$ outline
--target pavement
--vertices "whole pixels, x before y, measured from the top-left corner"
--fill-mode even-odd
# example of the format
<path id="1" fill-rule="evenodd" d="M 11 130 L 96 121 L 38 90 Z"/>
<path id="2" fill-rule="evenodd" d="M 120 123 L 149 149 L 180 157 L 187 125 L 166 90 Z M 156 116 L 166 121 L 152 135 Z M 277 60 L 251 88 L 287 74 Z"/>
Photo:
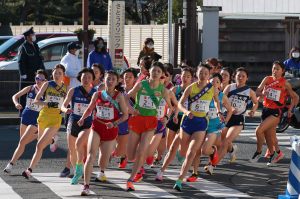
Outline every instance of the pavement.
<path id="1" fill-rule="evenodd" d="M 106 174 L 108 177 L 108 182 L 104 183 L 94 182 L 95 174 L 100 171 L 95 161 L 94 172 L 91 183 L 92 196 L 86 198 L 187 198 L 257 198 L 267 199 L 276 198 L 280 194 L 284 194 L 285 192 L 289 169 L 291 152 L 289 141 L 289 137 L 298 133 L 299 134 L 298 130 L 290 128 L 284 133 L 278 134 L 278 138 L 281 149 L 286 155 L 275 167 L 266 167 L 267 160 L 262 157 L 258 163 L 253 164 L 248 162 L 255 150 L 256 144 L 256 140 L 254 131 L 259 122 L 247 122 L 245 128 L 235 142 L 238 147 L 237 154 L 237 162 L 230 164 L 227 156 L 218 166 L 212 176 L 205 173 L 203 167 L 207 162 L 207 158 L 203 156 L 199 169 L 200 173 L 200 177 L 196 183 L 184 183 L 182 193 L 171 189 L 179 173 L 180 164 L 175 160 L 165 174 L 164 182 L 158 182 L 154 180 L 156 172 L 159 168 L 146 168 L 146 174 L 142 182 L 135 184 L 137 192 L 125 192 L 125 183 L 130 173 L 131 163 L 123 170 L 117 168 L 118 159 L 112 159 Z M 0 132 L 0 199 L 13 198 L 61 198 L 65 199 L 76 198 L 84 198 L 79 196 L 83 182 L 81 179 L 79 185 L 70 185 L 70 178 L 58 178 L 60 171 L 64 168 L 67 151 L 66 134 L 63 126 L 59 132 L 59 148 L 55 153 L 51 153 L 48 146 L 44 151 L 43 158 L 33 172 L 33 177 L 28 180 L 24 179 L 20 174 L 29 164 L 35 149 L 36 141 L 27 146 L 24 154 L 14 167 L 11 175 L 4 174 L 1 170 L 4 168 L 11 157 L 18 143 L 19 136 L 18 125 L 1 125 Z"/>

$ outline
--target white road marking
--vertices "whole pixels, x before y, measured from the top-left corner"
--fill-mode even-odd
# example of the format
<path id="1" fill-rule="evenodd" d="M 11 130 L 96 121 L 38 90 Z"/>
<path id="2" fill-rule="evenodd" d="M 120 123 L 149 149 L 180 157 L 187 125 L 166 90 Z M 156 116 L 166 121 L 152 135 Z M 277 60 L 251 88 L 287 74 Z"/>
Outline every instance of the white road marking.
<path id="1" fill-rule="evenodd" d="M 0 192 L 1 198 L 16 199 L 22 199 L 22 197 L 15 192 L 12 188 L 12 187 L 7 184 L 4 180 L 0 178 Z"/>

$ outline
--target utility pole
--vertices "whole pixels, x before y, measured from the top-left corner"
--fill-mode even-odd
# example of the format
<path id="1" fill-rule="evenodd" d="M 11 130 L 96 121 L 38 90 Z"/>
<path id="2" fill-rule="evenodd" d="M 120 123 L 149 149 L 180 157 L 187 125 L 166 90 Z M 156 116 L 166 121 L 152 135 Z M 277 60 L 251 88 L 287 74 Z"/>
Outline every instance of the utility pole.
<path id="1" fill-rule="evenodd" d="M 174 67 L 174 56 L 173 39 L 173 33 L 172 29 L 173 31 L 172 22 L 172 12 L 173 4 L 173 0 L 168 0 L 168 27 L 169 43 L 168 53 L 169 55 L 169 63 L 171 63 Z"/>
<path id="2" fill-rule="evenodd" d="M 197 15 L 196 13 L 197 9 L 197 5 L 196 0 L 184 0 L 184 4 L 186 4 L 186 19 L 185 38 L 185 59 L 191 61 L 194 66 L 197 66 L 198 64 L 197 52 L 198 48 L 197 43 L 198 45 L 198 39 L 197 20 Z"/>
<path id="3" fill-rule="evenodd" d="M 87 58 L 89 51 L 88 53 L 89 47 L 88 30 L 88 22 L 89 24 L 88 16 L 89 18 L 88 12 L 89 14 L 89 10 L 88 8 L 89 4 L 88 0 L 83 0 L 82 5 L 82 10 L 83 32 L 83 63 L 83 67 L 86 67 L 87 65 Z"/>

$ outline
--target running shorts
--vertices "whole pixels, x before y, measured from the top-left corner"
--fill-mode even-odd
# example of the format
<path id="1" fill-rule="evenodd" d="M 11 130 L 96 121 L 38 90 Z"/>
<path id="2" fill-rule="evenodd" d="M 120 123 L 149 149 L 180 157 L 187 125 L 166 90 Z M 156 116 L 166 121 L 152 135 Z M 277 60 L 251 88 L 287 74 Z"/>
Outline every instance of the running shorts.
<path id="1" fill-rule="evenodd" d="M 215 118 L 217 119 L 210 119 L 209 122 L 207 130 L 207 134 L 213 133 L 217 133 L 216 134 L 220 135 L 222 129 L 225 127 L 224 123 L 221 123 L 219 118 Z"/>
<path id="2" fill-rule="evenodd" d="M 178 115 L 178 122 L 176 125 L 173 121 L 174 114 L 172 114 L 166 126 L 168 128 L 176 133 L 177 133 L 180 128 L 180 126 L 182 119 L 183 115 Z"/>
<path id="3" fill-rule="evenodd" d="M 50 114 L 46 112 L 40 112 L 40 113 L 37 119 L 38 124 L 39 128 L 44 129 L 51 127 L 60 128 L 62 120 L 62 116 L 59 114 Z"/>
<path id="4" fill-rule="evenodd" d="M 118 134 L 118 127 L 114 127 L 110 129 L 107 129 L 106 125 L 104 123 L 100 122 L 95 119 L 94 119 L 92 123 L 92 128 L 100 137 L 100 141 L 111 141 L 117 138 Z"/>
<path id="5" fill-rule="evenodd" d="M 25 108 L 22 113 L 21 116 L 21 124 L 28 126 L 31 125 L 37 126 L 37 119 L 39 115 L 39 112 L 31 110 L 27 108 Z"/>
<path id="6" fill-rule="evenodd" d="M 142 133 L 154 130 L 157 128 L 158 121 L 156 116 L 144 116 L 136 115 L 138 116 L 133 116 L 129 118 L 128 122 L 129 130 L 134 132 L 138 134 L 142 134 Z"/>
<path id="7" fill-rule="evenodd" d="M 128 127 L 128 120 L 127 120 L 123 122 L 118 125 L 119 128 L 118 135 L 125 135 L 129 134 Z"/>
<path id="8" fill-rule="evenodd" d="M 156 129 L 155 134 L 162 134 L 162 138 L 164 138 L 166 135 L 166 128 L 163 124 L 161 120 L 158 120 L 157 128 Z"/>
<path id="9" fill-rule="evenodd" d="M 198 117 L 194 116 L 191 120 L 188 116 L 184 116 L 182 120 L 181 125 L 182 130 L 186 132 L 187 134 L 191 135 L 195 133 L 196 132 L 202 131 L 206 131 L 206 130 L 208 126 L 208 121 L 206 117 Z"/>
<path id="10" fill-rule="evenodd" d="M 244 127 L 245 120 L 244 119 L 244 115 L 232 115 L 230 119 L 226 125 L 227 128 L 229 128 L 233 126 L 242 126 Z"/>
<path id="11" fill-rule="evenodd" d="M 80 132 L 86 130 L 84 129 L 89 129 L 91 127 L 91 123 L 93 122 L 89 121 L 84 121 L 84 124 L 82 126 L 78 126 L 77 122 L 79 121 L 77 120 L 75 120 L 71 118 L 70 117 L 67 125 L 67 133 L 69 133 L 73 136 L 77 138 Z"/>
<path id="12" fill-rule="evenodd" d="M 281 109 L 274 109 L 266 108 L 264 107 L 262 111 L 261 120 L 264 121 L 267 117 L 272 116 L 277 117 L 281 117 L 282 111 Z"/>

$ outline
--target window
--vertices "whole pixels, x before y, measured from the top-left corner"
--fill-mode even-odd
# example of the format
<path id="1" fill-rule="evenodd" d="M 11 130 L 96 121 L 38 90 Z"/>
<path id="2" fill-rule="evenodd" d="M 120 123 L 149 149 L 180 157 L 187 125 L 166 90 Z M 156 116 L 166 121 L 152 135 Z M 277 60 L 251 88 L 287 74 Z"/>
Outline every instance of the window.
<path id="1" fill-rule="evenodd" d="M 64 54 L 63 53 L 63 48 L 64 44 L 62 43 L 60 44 L 54 44 L 46 47 L 42 49 L 41 48 L 41 53 L 44 59 L 44 62 L 55 61 L 60 61 Z"/>

